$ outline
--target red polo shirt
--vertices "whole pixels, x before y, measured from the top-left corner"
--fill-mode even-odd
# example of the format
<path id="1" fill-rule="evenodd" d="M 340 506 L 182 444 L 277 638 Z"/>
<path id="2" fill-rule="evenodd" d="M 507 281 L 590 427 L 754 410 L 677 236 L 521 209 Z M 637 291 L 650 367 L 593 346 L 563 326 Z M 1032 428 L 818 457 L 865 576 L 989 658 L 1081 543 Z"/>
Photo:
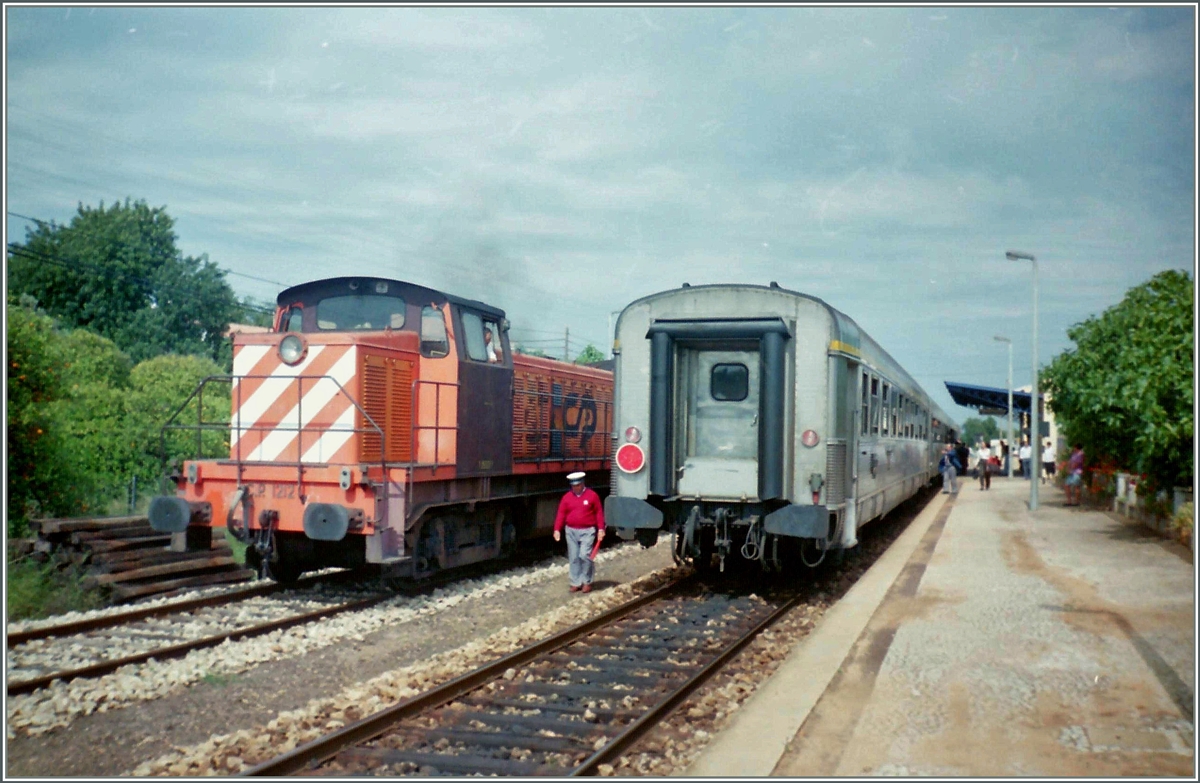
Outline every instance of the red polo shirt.
<path id="1" fill-rule="evenodd" d="M 561 531 L 564 526 L 575 528 L 596 528 L 603 531 L 605 525 L 602 504 L 598 495 L 591 488 L 585 488 L 581 494 L 576 496 L 574 492 L 569 490 L 561 500 L 557 513 L 554 526 L 554 531 Z"/>

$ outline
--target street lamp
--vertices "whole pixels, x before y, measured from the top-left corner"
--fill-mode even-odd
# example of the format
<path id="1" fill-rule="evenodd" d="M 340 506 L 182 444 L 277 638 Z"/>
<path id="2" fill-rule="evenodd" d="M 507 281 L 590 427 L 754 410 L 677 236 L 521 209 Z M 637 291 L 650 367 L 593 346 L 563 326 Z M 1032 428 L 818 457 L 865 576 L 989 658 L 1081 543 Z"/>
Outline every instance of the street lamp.
<path id="1" fill-rule="evenodd" d="M 1038 358 L 1037 354 L 1038 340 L 1038 284 L 1036 258 L 1031 254 L 1013 251 L 1006 251 L 1007 260 L 1027 260 L 1031 262 L 1033 274 L 1033 314 L 1031 402 L 1031 419 L 1030 442 L 1031 451 L 1030 462 L 1035 466 L 1040 458 L 1040 433 L 1038 387 Z M 1030 475 L 1029 511 L 1036 511 L 1038 507 L 1038 476 Z"/>
<path id="2" fill-rule="evenodd" d="M 1006 343 L 1008 347 L 1008 368 L 1007 383 L 1008 405 L 1007 409 L 1008 441 L 1009 454 L 1005 461 L 1008 478 L 1012 479 L 1012 461 L 1013 436 L 1012 399 L 1012 341 L 1008 337 L 996 335 L 993 340 Z"/>

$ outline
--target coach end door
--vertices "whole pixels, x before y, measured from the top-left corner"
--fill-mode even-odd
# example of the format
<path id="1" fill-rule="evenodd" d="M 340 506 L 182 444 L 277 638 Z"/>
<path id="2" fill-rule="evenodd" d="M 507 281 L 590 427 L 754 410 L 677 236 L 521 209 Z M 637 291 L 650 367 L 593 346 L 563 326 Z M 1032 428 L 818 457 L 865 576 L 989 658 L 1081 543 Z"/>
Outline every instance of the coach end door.
<path id="1" fill-rule="evenodd" d="M 680 356 L 680 384 L 686 395 L 677 432 L 683 442 L 677 444 L 677 490 L 680 495 L 731 498 L 757 498 L 759 486 L 760 363 L 758 350 L 702 350 L 684 348 Z"/>

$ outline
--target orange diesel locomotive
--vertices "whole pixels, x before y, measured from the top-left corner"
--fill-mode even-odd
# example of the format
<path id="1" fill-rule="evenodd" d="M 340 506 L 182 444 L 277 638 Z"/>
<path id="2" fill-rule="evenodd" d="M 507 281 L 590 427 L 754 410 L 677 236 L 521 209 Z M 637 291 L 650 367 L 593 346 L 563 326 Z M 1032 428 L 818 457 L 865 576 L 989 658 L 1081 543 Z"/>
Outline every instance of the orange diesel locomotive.
<path id="1" fill-rule="evenodd" d="M 155 530 L 172 533 L 174 549 L 209 549 L 213 527 L 225 526 L 248 546 L 248 561 L 279 582 L 291 582 L 308 570 L 378 564 L 384 577 L 415 577 L 507 554 L 523 539 L 550 533 L 567 472 L 587 470 L 590 484 L 604 493 L 608 486 L 613 381 L 611 372 L 511 352 L 503 310 L 395 279 L 341 277 L 301 284 L 280 293 L 272 331 L 234 335 L 233 375 L 206 378 L 192 395 L 202 401 L 204 388 L 211 383 L 231 383 L 230 451 L 228 459 L 189 461 L 171 475 L 177 494 L 153 498 L 148 515 Z M 210 428 L 199 405 L 196 425 L 169 421 L 163 430 Z"/>

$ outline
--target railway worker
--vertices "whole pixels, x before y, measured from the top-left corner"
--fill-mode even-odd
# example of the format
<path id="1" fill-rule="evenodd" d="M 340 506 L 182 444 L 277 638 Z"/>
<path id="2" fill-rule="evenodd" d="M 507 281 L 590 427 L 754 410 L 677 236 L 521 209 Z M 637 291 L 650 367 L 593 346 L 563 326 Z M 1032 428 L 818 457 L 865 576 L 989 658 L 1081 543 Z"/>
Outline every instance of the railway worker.
<path id="1" fill-rule="evenodd" d="M 590 592 L 594 574 L 594 550 L 605 536 L 605 523 L 601 501 L 596 492 L 584 485 L 585 472 L 573 472 L 567 476 L 571 488 L 561 499 L 555 521 L 553 536 L 555 541 L 559 541 L 565 530 L 568 551 L 570 592 Z"/>
<path id="2" fill-rule="evenodd" d="M 943 453 L 939 462 L 939 472 L 941 472 L 943 477 L 943 488 L 942 493 L 947 494 L 953 494 L 957 492 L 955 485 L 955 480 L 958 470 L 962 468 L 955 451 L 952 443 L 946 443 Z"/>
<path id="3" fill-rule="evenodd" d="M 485 350 L 488 363 L 497 363 L 500 361 L 495 344 L 493 340 L 493 335 L 491 329 L 485 327 L 484 332 Z"/>

